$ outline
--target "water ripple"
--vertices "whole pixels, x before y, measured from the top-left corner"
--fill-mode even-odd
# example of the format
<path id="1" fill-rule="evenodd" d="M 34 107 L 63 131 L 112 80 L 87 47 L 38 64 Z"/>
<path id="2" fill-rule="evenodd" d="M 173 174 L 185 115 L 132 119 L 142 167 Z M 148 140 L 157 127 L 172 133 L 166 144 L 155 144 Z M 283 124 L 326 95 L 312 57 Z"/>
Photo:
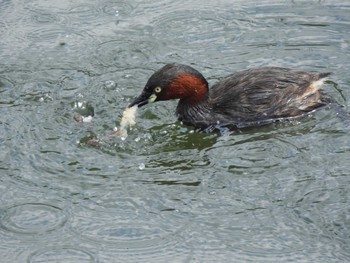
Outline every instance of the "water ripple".
<path id="1" fill-rule="evenodd" d="M 350 95 L 348 71 L 349 49 L 349 5 L 342 1 L 263 1 L 225 0 L 212 2 L 199 0 L 187 1 L 104 0 L 94 1 L 0 0 L 0 54 L 1 58 L 0 95 L 0 172 L 0 261 L 17 262 L 232 262 L 349 262 L 349 160 L 350 142 L 349 129 L 341 123 L 347 116 L 340 118 L 330 108 L 296 122 L 222 134 L 199 133 L 175 120 L 175 101 L 150 105 L 138 110 L 137 123 L 125 141 L 109 138 L 110 131 L 118 124 L 122 113 L 128 102 L 138 94 L 150 75 L 166 62 L 189 63 L 209 77 L 210 83 L 240 69 L 256 66 L 276 65 L 304 69 L 333 71 L 332 81 L 325 84 L 325 91 L 345 106 Z M 108 138 L 98 147 L 90 147 L 81 138 Z M 77 112 L 80 116 L 95 115 L 90 123 L 76 122 L 73 118 Z"/>
<path id="2" fill-rule="evenodd" d="M 215 43 L 219 44 L 222 39 L 222 35 L 225 25 L 223 21 L 212 16 L 212 12 L 197 11 L 184 10 L 180 11 L 175 11 L 159 17 L 155 19 L 152 23 L 154 27 L 154 34 L 156 37 L 167 38 L 172 41 L 169 41 L 174 47 L 180 42 L 184 42 L 191 46 Z M 171 42 L 175 41 L 175 43 L 171 43 Z"/>
<path id="3" fill-rule="evenodd" d="M 60 17 L 56 14 L 47 12 L 37 11 L 32 11 L 31 18 L 33 21 L 34 22 L 40 24 L 46 24 L 55 23 L 59 21 L 62 22 Z"/>
<path id="4" fill-rule="evenodd" d="M 60 248 L 56 247 L 53 248 L 47 248 L 39 250 L 33 253 L 28 257 L 27 262 L 30 263 L 37 263 L 41 262 L 50 263 L 60 263 L 58 262 L 67 263 L 91 263 L 98 262 L 94 255 L 89 252 L 79 248 L 67 247 L 62 247 Z"/>
<path id="5" fill-rule="evenodd" d="M 134 8 L 130 3 L 131 2 L 123 1 L 109 1 L 103 5 L 102 9 L 104 13 L 117 17 L 126 16 L 130 15 L 130 14 Z"/>
<path id="6" fill-rule="evenodd" d="M 18 204 L 7 208 L 3 210 L 2 215 L 0 219 L 1 227 L 6 230 L 15 233 L 25 235 L 40 235 L 55 231 L 64 226 L 67 220 L 66 216 L 63 212 L 61 208 L 54 206 L 50 204 L 34 203 L 26 203 L 22 204 Z"/>
<path id="7" fill-rule="evenodd" d="M 13 1 L 9 0 L 3 0 L 1 1 L 0 2 L 0 12 L 6 12 L 8 8 L 12 6 L 13 5 Z"/>
<path id="8" fill-rule="evenodd" d="M 100 211 L 97 215 L 96 212 L 85 209 L 84 210 L 76 211 L 71 220 L 71 225 L 72 231 L 84 239 L 86 239 L 99 244 L 110 245 L 119 249 L 123 249 L 136 250 L 144 248 L 150 248 L 157 250 L 161 247 L 168 247 L 177 244 L 181 239 L 180 235 L 188 226 L 188 222 L 185 224 L 178 224 L 182 221 L 175 215 L 170 217 L 170 213 L 166 221 L 160 220 L 161 218 L 153 214 L 148 215 L 143 213 L 144 218 L 136 218 L 131 219 L 122 214 L 118 215 L 114 213 L 108 213 Z"/>
<path id="9" fill-rule="evenodd" d="M 86 21 L 93 21 L 100 16 L 97 14 L 99 13 L 99 9 L 94 5 L 92 5 L 84 3 L 85 4 L 79 5 L 74 6 L 68 9 L 68 15 L 75 23 L 77 20 Z M 72 18 L 73 16 L 74 18 L 74 19 Z"/>
<path id="10" fill-rule="evenodd" d="M 43 0 L 34 0 L 28 2 L 26 7 L 30 9 L 30 10 L 34 10 L 43 12 L 47 12 L 49 11 L 52 13 L 56 13 L 65 12 L 71 8 L 72 4 L 72 2 L 67 0 L 51 3 Z"/>
<path id="11" fill-rule="evenodd" d="M 148 64 L 151 57 L 153 60 L 158 48 L 157 42 L 146 40 L 130 40 L 114 40 L 102 43 L 98 47 L 96 53 L 96 60 L 99 66 L 107 67 L 116 66 L 124 69 L 131 66 L 136 67 L 144 66 Z"/>
<path id="12" fill-rule="evenodd" d="M 13 88 L 14 84 L 12 81 L 7 79 L 3 77 L 0 77 L 0 93 L 6 92 L 11 90 Z M 2 101 L 0 101 L 0 104 L 2 104 Z M 3 100 L 3 97 L 2 98 Z"/>

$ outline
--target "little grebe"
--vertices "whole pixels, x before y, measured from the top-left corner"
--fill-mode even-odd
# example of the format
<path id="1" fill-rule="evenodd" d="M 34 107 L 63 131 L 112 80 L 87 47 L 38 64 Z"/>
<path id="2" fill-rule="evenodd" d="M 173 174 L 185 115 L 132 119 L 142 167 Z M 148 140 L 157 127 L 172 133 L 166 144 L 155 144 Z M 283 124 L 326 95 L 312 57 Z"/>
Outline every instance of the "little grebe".
<path id="1" fill-rule="evenodd" d="M 303 115 L 330 102 L 329 98 L 320 92 L 320 88 L 324 80 L 331 73 L 324 73 L 295 71 L 287 68 L 273 67 L 266 67 L 246 70 L 232 74 L 220 80 L 209 89 L 208 83 L 201 73 L 189 66 L 178 64 L 167 64 L 150 77 L 140 96 L 130 103 L 129 107 L 136 106 L 140 107 L 146 104 L 164 100 L 180 99 L 176 110 L 177 118 L 187 125 L 202 129 L 210 127 L 227 127 L 231 129 L 256 126 Z"/>

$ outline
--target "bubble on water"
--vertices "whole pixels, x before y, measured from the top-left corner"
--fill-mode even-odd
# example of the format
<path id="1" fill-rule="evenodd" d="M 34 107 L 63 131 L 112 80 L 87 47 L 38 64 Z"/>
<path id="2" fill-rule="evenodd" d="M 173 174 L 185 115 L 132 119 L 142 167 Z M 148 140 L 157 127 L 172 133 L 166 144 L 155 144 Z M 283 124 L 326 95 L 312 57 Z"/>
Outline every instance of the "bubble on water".
<path id="1" fill-rule="evenodd" d="M 144 139 L 146 142 L 151 140 L 152 138 L 151 134 L 150 133 L 146 133 L 145 135 L 144 133 Z"/>
<path id="2" fill-rule="evenodd" d="M 139 170 L 144 170 L 145 168 L 145 164 L 144 163 L 140 163 L 139 166 Z"/>
<path id="3" fill-rule="evenodd" d="M 104 82 L 104 87 L 108 89 L 112 89 L 116 87 L 117 85 L 115 81 L 111 80 L 108 80 Z"/>
<path id="4" fill-rule="evenodd" d="M 341 45 L 341 49 L 347 49 L 349 46 L 349 44 L 345 42 L 342 42 Z"/>
<path id="5" fill-rule="evenodd" d="M 197 164 L 196 165 L 200 166 L 204 166 L 208 165 L 208 162 L 206 161 L 199 161 L 195 163 Z"/>
<path id="6" fill-rule="evenodd" d="M 134 140 L 136 142 L 138 142 L 142 139 L 140 137 L 136 137 Z"/>
<path id="7" fill-rule="evenodd" d="M 53 101 L 53 98 L 48 94 L 43 95 L 45 96 L 40 97 L 38 101 L 41 102 Z"/>
<path id="8" fill-rule="evenodd" d="M 90 123 L 92 121 L 93 117 L 90 115 L 91 116 L 83 117 L 82 118 L 82 122 L 86 123 Z"/>
<path id="9" fill-rule="evenodd" d="M 77 113 L 84 117 L 86 117 L 90 118 L 94 116 L 94 108 L 89 102 L 85 101 L 74 101 L 72 104 L 72 109 Z M 89 120 L 86 121 L 89 122 Z"/>

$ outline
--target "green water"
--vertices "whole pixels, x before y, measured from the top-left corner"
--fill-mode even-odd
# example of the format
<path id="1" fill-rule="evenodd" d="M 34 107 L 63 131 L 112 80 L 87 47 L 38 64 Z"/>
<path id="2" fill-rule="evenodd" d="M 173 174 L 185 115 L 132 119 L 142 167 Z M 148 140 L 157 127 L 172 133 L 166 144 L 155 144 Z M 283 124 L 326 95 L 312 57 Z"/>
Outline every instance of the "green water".
<path id="1" fill-rule="evenodd" d="M 350 59 L 350 1 L 169 1 L 88 1 L 0 0 L 0 254 L 1 262 L 288 262 L 348 262 L 350 258 L 350 132 L 346 116 L 336 109 L 327 108 L 296 121 L 242 132 L 222 133 L 198 133 L 176 121 L 174 114 L 176 101 L 148 105 L 138 111 L 136 126 L 125 140 L 107 136 L 119 122 L 123 111 L 130 100 L 139 94 L 151 74 L 166 63 L 175 62 L 191 65 L 202 73 L 211 84 L 227 74 L 252 67 L 267 66 L 281 66 L 304 70 L 334 72 L 323 88 L 347 111 L 350 95 L 349 63 Z M 94 113 L 93 122 L 76 122 L 77 114 L 88 115 Z M 104 139 L 98 148 L 86 143 L 91 137 Z"/>

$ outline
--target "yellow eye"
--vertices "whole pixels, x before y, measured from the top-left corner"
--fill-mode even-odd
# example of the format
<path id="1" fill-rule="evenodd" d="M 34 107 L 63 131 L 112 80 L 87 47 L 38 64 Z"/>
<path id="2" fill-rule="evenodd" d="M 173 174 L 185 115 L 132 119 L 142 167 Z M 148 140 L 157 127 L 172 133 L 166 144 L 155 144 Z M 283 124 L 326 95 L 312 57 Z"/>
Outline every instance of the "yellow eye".
<path id="1" fill-rule="evenodd" d="M 159 86 L 154 89 L 154 90 L 156 93 L 160 93 L 162 89 L 161 90 L 161 86 L 160 88 Z"/>

